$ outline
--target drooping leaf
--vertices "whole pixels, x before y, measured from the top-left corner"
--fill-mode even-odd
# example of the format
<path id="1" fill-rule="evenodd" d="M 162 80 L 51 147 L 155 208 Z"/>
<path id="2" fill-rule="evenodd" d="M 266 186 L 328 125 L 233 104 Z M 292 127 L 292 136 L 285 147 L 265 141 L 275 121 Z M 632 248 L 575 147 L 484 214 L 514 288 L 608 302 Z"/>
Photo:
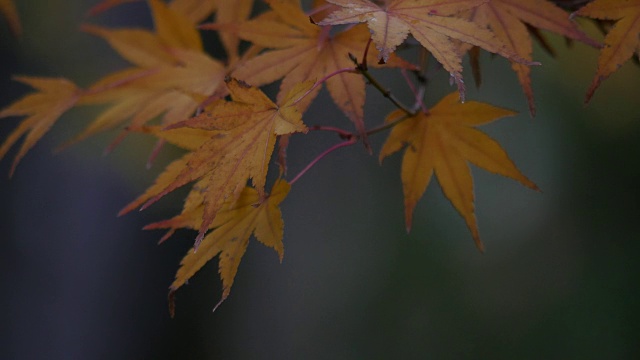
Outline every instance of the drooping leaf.
<path id="1" fill-rule="evenodd" d="M 137 128 L 160 116 L 163 124 L 167 125 L 186 119 L 192 115 L 203 100 L 215 94 L 222 86 L 227 70 L 220 62 L 212 58 L 203 50 L 200 35 L 194 24 L 183 15 L 172 10 L 161 2 L 155 0 L 150 2 L 156 27 L 155 32 L 143 29 L 110 29 L 89 25 L 82 26 L 84 30 L 105 39 L 121 56 L 137 67 L 106 76 L 91 87 L 83 99 L 83 103 L 88 104 L 112 103 L 112 105 L 102 113 L 79 135 L 67 143 L 68 144 L 84 139 L 98 132 L 113 128 L 130 119 L 130 127 Z"/>
<path id="2" fill-rule="evenodd" d="M 204 53 L 199 33 L 194 24 L 182 15 L 171 10 L 159 0 L 149 0 L 156 26 L 156 32 L 138 29 L 112 30 L 86 25 L 85 30 L 106 39 L 115 50 L 138 67 L 106 76 L 80 95 L 81 91 L 66 79 L 18 78 L 42 91 L 24 99 L 1 112 L 2 116 L 29 115 L 5 142 L 0 150 L 0 155 L 4 155 L 12 145 L 25 133 L 30 131 L 14 163 L 14 167 L 27 150 L 44 134 L 63 112 L 77 104 L 92 104 L 109 102 L 114 104 L 101 114 L 79 135 L 66 144 L 83 139 L 98 132 L 112 128 L 131 118 L 132 127 L 138 127 L 155 118 L 162 115 L 164 124 L 170 124 L 190 117 L 199 105 L 199 100 L 209 97 L 222 85 L 226 70 L 221 64 Z"/>
<path id="3" fill-rule="evenodd" d="M 274 184 L 270 194 L 265 197 L 253 188 L 245 187 L 236 199 L 230 199 L 221 207 L 216 218 L 210 226 L 213 230 L 205 237 L 198 248 L 189 251 L 182 261 L 175 280 L 170 287 L 170 298 L 173 298 L 172 294 L 215 256 L 219 254 L 219 271 L 223 287 L 222 296 L 213 311 L 228 297 L 241 260 L 246 250 L 251 235 L 266 246 L 274 248 L 282 261 L 284 250 L 282 240 L 284 227 L 279 206 L 289 192 L 290 185 L 281 179 Z M 189 207 L 179 216 L 169 220 L 150 225 L 147 229 L 158 228 L 188 227 L 191 220 L 196 228 L 201 220 L 200 215 L 196 209 L 206 199 L 202 188 L 191 193 L 187 203 Z M 170 303 L 170 309 L 174 309 L 174 305 Z"/>
<path id="4" fill-rule="evenodd" d="M 189 49 L 196 51 L 201 51 L 203 50 L 201 37 L 194 23 L 184 15 L 176 11 L 172 10 L 160 0 L 148 0 L 149 4 L 151 8 L 154 21 L 155 28 L 159 38 L 166 45 L 174 48 Z"/>
<path id="5" fill-rule="evenodd" d="M 349 53 L 359 56 L 364 52 L 369 36 L 364 27 L 354 27 L 334 35 L 330 34 L 330 27 L 320 27 L 310 23 L 309 18 L 303 11 L 297 1 L 282 2 L 274 0 L 268 2 L 273 10 L 272 16 L 265 16 L 240 24 L 236 30 L 239 37 L 256 45 L 271 49 L 241 64 L 232 75 L 257 87 L 283 78 L 278 98 L 280 99 L 299 83 L 312 79 L 320 79 L 341 69 L 354 68 L 354 63 L 349 57 Z M 359 133 L 364 134 L 364 116 L 363 107 L 365 100 L 365 80 L 359 74 L 341 73 L 328 79 L 326 83 L 332 99 L 355 125 Z M 410 65 L 394 57 L 390 61 L 390 65 L 409 67 Z M 308 105 L 318 93 L 319 88 L 304 99 L 302 105 Z"/>
<path id="6" fill-rule="evenodd" d="M 585 43 L 598 48 L 600 44 L 579 30 L 576 24 L 569 19 L 568 13 L 547 0 L 492 0 L 471 10 L 469 18 L 480 26 L 490 28 L 499 40 L 506 45 L 509 51 L 528 61 L 532 61 L 532 44 L 526 24 L 536 28 L 547 30 Z M 520 62 L 510 61 L 513 68 L 523 89 L 529 105 L 530 115 L 535 116 L 535 107 L 530 75 L 531 67 Z"/>
<path id="7" fill-rule="evenodd" d="M 251 11 L 253 7 L 253 0 L 236 0 L 234 1 L 221 1 L 215 19 L 216 23 L 223 24 L 233 23 L 245 21 L 251 15 Z M 230 63 L 235 63 L 239 58 L 239 50 L 240 40 L 237 34 L 230 32 L 220 32 L 219 35 L 222 43 L 226 51 Z"/>
<path id="8" fill-rule="evenodd" d="M 297 105 L 301 98 L 310 91 L 314 81 L 302 83 L 292 89 L 286 97 L 277 106 L 259 90 L 231 78 L 227 84 L 233 101 L 218 104 L 210 110 L 193 118 L 177 124 L 172 129 L 183 127 L 211 131 L 211 137 L 196 150 L 186 155 L 186 163 L 174 180 L 159 191 L 155 192 L 142 208 L 145 208 L 165 195 L 177 188 L 197 180 L 205 179 L 206 187 L 203 218 L 195 246 L 197 247 L 225 201 L 232 201 L 238 197 L 249 178 L 259 194 L 263 195 L 268 166 L 275 146 L 276 136 L 298 132 L 306 132 L 308 128 L 302 123 L 301 114 Z"/>
<path id="9" fill-rule="evenodd" d="M 209 16 L 219 7 L 220 3 L 233 3 L 237 1 L 211 0 L 174 0 L 169 3 L 169 8 L 184 15 L 195 24 L 201 22 Z"/>
<path id="10" fill-rule="evenodd" d="M 146 225 L 143 229 L 147 230 L 156 229 L 169 229 L 165 235 L 160 239 L 159 244 L 170 238 L 177 229 L 185 229 L 198 230 L 201 226 L 204 213 L 204 192 L 206 189 L 206 178 L 198 182 L 193 186 L 185 200 L 180 214 L 169 219 Z M 170 169 L 168 167 L 162 175 L 158 177 L 156 184 L 153 186 L 157 186 L 158 182 L 162 180 L 162 177 L 167 175 Z M 225 203 L 222 208 L 229 203 Z M 210 229 L 216 227 L 212 225 Z M 216 223 L 216 218 L 213 222 Z"/>
<path id="11" fill-rule="evenodd" d="M 144 126 L 136 128 L 131 128 L 131 131 L 151 134 L 160 139 L 185 150 L 191 151 L 195 151 L 207 141 L 209 140 L 212 135 L 211 131 L 201 129 L 185 127 L 180 127 L 168 129 L 166 127 L 156 126 Z"/>
<path id="12" fill-rule="evenodd" d="M 588 103 L 596 90 L 602 82 L 618 69 L 635 54 L 640 58 L 640 0 L 596 0 L 583 7 L 573 14 L 603 20 L 617 20 L 614 27 L 609 30 L 604 40 L 605 45 L 600 54 L 596 74 L 587 92 L 584 103 Z"/>
<path id="13" fill-rule="evenodd" d="M 173 0 L 168 5 L 170 9 L 183 15 L 195 24 L 203 20 L 209 16 L 216 10 L 219 0 Z M 146 0 L 103 0 L 103 1 L 95 5 L 87 12 L 87 16 L 95 16 L 112 8 L 122 4 L 134 2 L 141 2 Z"/>
<path id="14" fill-rule="evenodd" d="M 396 125 L 391 132 L 380 153 L 380 160 L 406 146 L 402 163 L 401 176 L 403 185 L 406 223 L 408 231 L 411 227 L 414 208 L 426 189 L 434 172 L 445 195 L 464 219 L 471 232 L 477 247 L 482 251 L 483 247 L 478 231 L 474 208 L 473 180 L 468 162 L 487 170 L 516 180 L 530 188 L 537 189 L 536 185 L 528 179 L 519 171 L 499 144 L 488 136 L 473 127 L 491 122 L 502 117 L 515 115 L 514 112 L 474 101 L 460 104 L 454 92 L 444 98 L 426 114 L 422 112 Z M 387 121 L 393 121 L 404 115 L 401 111 L 394 111 L 388 116 Z"/>
<path id="15" fill-rule="evenodd" d="M 22 31 L 20 19 L 13 0 L 0 0 L 0 12 L 8 22 L 9 27 L 13 33 L 19 35 Z"/>
<path id="16" fill-rule="evenodd" d="M 119 55 L 132 64 L 139 67 L 146 68 L 164 65 L 170 65 L 176 61 L 167 50 L 166 46 L 157 34 L 147 30 L 139 29 L 109 29 L 92 25 L 83 25 L 82 30 L 86 32 L 100 37 L 106 40 L 113 49 L 117 51 Z"/>
<path id="17" fill-rule="evenodd" d="M 26 116 L 19 126 L 10 133 L 0 148 L 0 160 L 7 152 L 22 136 L 26 134 L 23 144 L 15 158 L 10 171 L 11 176 L 18 163 L 27 152 L 49 130 L 62 114 L 74 106 L 82 94 L 82 90 L 69 80 L 61 78 L 16 77 L 15 79 L 32 87 L 39 91 L 29 94 L 0 111 L 0 118 L 15 116 Z"/>
<path id="18" fill-rule="evenodd" d="M 123 215 L 137 208 L 138 208 L 151 198 L 163 190 L 174 181 L 183 170 L 187 162 L 186 156 L 183 156 L 182 158 L 175 160 L 165 167 L 164 171 L 156 178 L 153 185 L 149 187 L 146 191 L 135 200 L 130 203 L 118 213 L 119 216 Z"/>
<path id="19" fill-rule="evenodd" d="M 162 140 L 186 150 L 191 151 L 195 151 L 208 141 L 212 137 L 212 132 L 207 130 L 183 127 L 167 130 L 157 126 L 144 126 L 132 129 L 132 131 L 140 132 L 154 135 Z M 167 187 L 177 178 L 187 165 L 188 154 L 179 159 L 175 160 L 165 167 L 162 173 L 157 176 L 153 185 L 148 188 L 143 194 L 129 204 L 119 212 L 118 216 L 121 216 L 135 209 L 140 207 Z M 188 200 L 185 203 L 185 208 L 189 207 Z M 199 226 L 193 229 L 199 229 Z M 194 188 L 198 188 L 197 184 Z M 200 216 L 200 223 L 202 220 Z"/>
<path id="20" fill-rule="evenodd" d="M 488 0 L 461 0 L 453 1 L 431 0 L 389 0 L 380 5 L 368 0 L 328 0 L 328 2 L 341 6 L 341 10 L 334 12 L 318 24 L 323 25 L 333 25 L 366 22 L 370 30 L 373 41 L 380 52 L 379 59 L 384 62 L 407 37 L 410 32 L 443 66 L 451 75 L 458 86 L 462 100 L 464 100 L 464 84 L 462 80 L 461 56 L 453 39 L 478 46 L 486 50 L 520 62 L 528 63 L 519 58 L 487 29 L 452 15 L 485 4 Z"/>

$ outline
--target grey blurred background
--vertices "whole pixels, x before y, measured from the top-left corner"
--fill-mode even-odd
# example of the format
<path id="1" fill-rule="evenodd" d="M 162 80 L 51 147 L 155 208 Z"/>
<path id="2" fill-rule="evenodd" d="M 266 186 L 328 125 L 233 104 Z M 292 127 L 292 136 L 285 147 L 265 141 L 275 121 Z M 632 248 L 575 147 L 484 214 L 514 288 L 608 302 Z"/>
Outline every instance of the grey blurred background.
<path id="1" fill-rule="evenodd" d="M 482 54 L 484 85 L 476 92 L 467 72 L 468 98 L 516 110 L 522 114 L 482 127 L 504 146 L 521 170 L 543 190 L 539 194 L 501 177 L 473 167 L 480 231 L 487 250 L 484 255 L 477 252 L 463 221 L 433 182 L 416 209 L 412 234 L 405 234 L 399 154 L 378 165 L 377 154 L 385 134 L 372 138 L 376 156 L 370 156 L 359 146 L 339 150 L 323 160 L 296 184 L 282 206 L 285 228 L 285 258 L 281 265 L 273 251 L 252 240 L 242 262 L 230 297 L 213 315 L 210 311 L 221 295 L 216 261 L 208 265 L 177 293 L 177 318 L 169 319 L 166 295 L 180 260 L 196 236 L 185 230 L 161 246 L 155 245 L 162 233 L 141 231 L 142 225 L 177 214 L 184 191 L 168 197 L 144 212 L 116 218 L 117 211 L 146 188 L 175 152 L 166 148 L 149 171 L 144 166 L 153 143 L 147 138 L 131 136 L 107 158 L 101 154 L 117 132 L 100 135 L 53 156 L 51 150 L 85 126 L 100 109 L 87 107 L 72 110 L 23 160 L 12 179 L 0 175 L 1 328 L 0 359 L 171 359 L 176 358 L 277 359 L 433 359 L 640 359 L 639 261 L 640 247 L 640 114 L 638 110 L 640 67 L 629 62 L 603 84 L 587 108 L 582 99 L 596 69 L 597 51 L 576 43 L 568 50 L 561 38 L 549 35 L 559 54 L 554 60 L 536 46 L 534 58 L 544 64 L 532 70 L 538 115 L 532 120 L 516 78 L 505 60 Z M 83 87 L 126 64 L 101 40 L 77 31 L 85 12 L 98 1 L 31 0 L 17 3 L 25 30 L 20 38 L 11 37 L 4 22 L 0 22 L 0 106 L 4 107 L 31 89 L 10 80 L 12 74 L 69 77 Z M 290 178 L 326 147 L 339 141 L 334 135 L 316 133 L 293 137 L 289 154 Z M 89 21 L 113 27 L 151 23 L 145 4 L 125 5 Z M 307 123 L 351 127 L 346 118 L 333 109 L 325 92 L 304 119 Z M 369 126 L 380 123 L 391 108 L 379 94 L 370 91 L 366 111 Z M 443 74 L 433 77 L 426 104 L 431 105 L 452 90 Z M 398 73 L 380 76 L 400 96 L 409 99 Z M 17 125 L 18 118 L 0 120 L 2 140 Z M 15 148 L 0 163 L 0 174 L 8 174 Z M 586 30 L 598 38 L 594 27 L 584 22 Z"/>

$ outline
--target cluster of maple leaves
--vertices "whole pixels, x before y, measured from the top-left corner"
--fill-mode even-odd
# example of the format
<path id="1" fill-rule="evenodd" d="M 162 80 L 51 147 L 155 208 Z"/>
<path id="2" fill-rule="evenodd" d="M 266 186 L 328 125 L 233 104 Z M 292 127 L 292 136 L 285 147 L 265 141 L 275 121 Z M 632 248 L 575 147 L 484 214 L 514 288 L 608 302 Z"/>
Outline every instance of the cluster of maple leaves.
<path id="1" fill-rule="evenodd" d="M 479 48 L 508 58 L 522 87 L 532 116 L 536 113 L 529 68 L 538 64 L 532 60 L 532 37 L 547 47 L 541 29 L 602 49 L 596 75 L 585 97 L 588 102 L 599 84 L 635 54 L 640 55 L 640 0 L 551 1 L 547 0 L 318 0 L 305 12 L 298 0 L 267 0 L 268 10 L 252 17 L 254 0 L 172 0 L 147 0 L 154 22 L 154 29 L 112 29 L 86 24 L 81 29 L 106 40 L 132 67 L 108 75 L 84 90 L 65 78 L 15 77 L 36 90 L 0 111 L 0 117 L 25 117 L 0 147 L 0 159 L 24 136 L 10 171 L 65 112 L 74 106 L 100 104 L 107 106 L 70 144 L 109 129 L 120 128 L 122 133 L 141 132 L 158 138 L 158 146 L 167 143 L 183 148 L 186 154 L 169 164 L 152 186 L 120 212 L 144 209 L 179 187 L 192 185 L 181 212 L 173 218 L 148 225 L 146 229 L 169 229 L 162 242 L 180 227 L 198 231 L 193 250 L 185 256 L 170 289 L 170 296 L 206 263 L 218 255 L 223 288 L 221 303 L 227 297 L 251 235 L 283 256 L 283 223 L 279 206 L 295 182 L 310 167 L 331 151 L 362 141 L 369 150 L 368 135 L 391 130 L 379 154 L 379 161 L 404 148 L 401 172 L 407 231 L 411 227 L 413 210 L 435 173 L 444 193 L 464 219 L 478 248 L 483 250 L 474 213 L 473 182 L 468 163 L 519 181 L 527 187 L 538 189 L 516 167 L 498 143 L 475 127 L 516 113 L 465 98 L 465 86 L 462 75 L 462 57 L 468 53 L 476 75 Z M 289 136 L 311 130 L 335 131 L 343 140 L 323 153 L 290 181 L 286 181 L 286 152 Z M 399 47 L 417 47 L 437 60 L 459 89 L 428 109 L 422 101 L 425 85 L 423 63 L 414 64 L 394 54 Z M 308 128 L 301 118 L 323 86 L 353 125 L 355 131 L 319 126 Z M 380 84 L 369 71 L 370 66 L 418 75 L 407 83 L 415 95 L 413 106 L 406 106 Z M 364 106 L 368 83 L 398 107 L 375 129 L 365 122 Z M 572 19 L 575 15 L 617 22 L 608 28 L 603 45 L 587 36 Z M 217 31 L 226 56 L 216 58 L 204 50 L 201 31 Z M 0 10 L 15 33 L 22 31 L 16 10 L 11 0 L 0 0 Z M 92 17 L 116 5 L 137 0 L 105 0 L 89 11 Z M 281 171 L 273 185 L 267 189 L 267 169 L 276 157 Z M 279 91 L 274 101 L 263 93 L 260 87 L 280 80 Z"/>

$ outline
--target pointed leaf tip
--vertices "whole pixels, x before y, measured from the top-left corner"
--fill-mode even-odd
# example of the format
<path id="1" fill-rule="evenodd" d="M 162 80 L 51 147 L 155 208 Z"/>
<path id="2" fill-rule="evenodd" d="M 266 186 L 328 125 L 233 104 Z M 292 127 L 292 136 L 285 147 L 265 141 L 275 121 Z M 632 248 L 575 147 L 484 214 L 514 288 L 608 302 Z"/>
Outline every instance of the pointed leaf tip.
<path id="1" fill-rule="evenodd" d="M 537 188 L 517 168 L 499 144 L 484 133 L 478 130 L 476 126 L 488 123 L 502 117 L 514 115 L 514 112 L 474 101 L 468 101 L 465 105 L 459 102 L 455 93 L 451 93 L 432 108 L 429 114 L 420 113 L 396 125 L 392 130 L 381 151 L 380 157 L 383 158 L 405 147 L 402 164 L 401 175 L 403 185 L 406 226 L 410 228 L 416 203 L 423 195 L 434 174 L 437 179 L 444 194 L 465 221 L 479 250 L 484 250 L 477 227 L 477 221 L 475 217 L 473 179 L 469 166 L 469 162 L 487 170 L 516 180 L 528 187 Z M 398 110 L 387 116 L 387 122 L 397 117 Z"/>
<path id="2" fill-rule="evenodd" d="M 229 296 L 227 295 L 223 295 L 217 304 L 216 304 L 212 310 L 212 312 L 215 312 L 226 299 Z"/>
<path id="3" fill-rule="evenodd" d="M 220 277 L 222 281 L 222 299 L 216 304 L 214 311 L 228 296 L 240 263 L 252 235 L 260 242 L 275 249 L 281 260 L 283 253 L 282 237 L 283 233 L 283 224 L 279 205 L 286 196 L 290 188 L 290 184 L 280 179 L 273 186 L 269 195 L 261 202 L 259 192 L 254 188 L 244 187 L 237 198 L 227 198 L 223 205 L 208 228 L 209 232 L 199 234 L 193 251 L 188 251 L 186 255 L 182 260 L 175 279 L 170 288 L 174 292 L 183 285 L 210 260 L 218 256 L 218 265 Z M 189 194 L 188 200 L 197 198 L 201 201 L 190 202 L 180 215 L 168 220 L 156 223 L 154 228 L 174 228 L 179 227 L 198 228 L 202 220 L 202 194 L 199 189 Z M 191 211 L 195 208 L 201 211 Z"/>
<path id="4" fill-rule="evenodd" d="M 602 82 L 615 72 L 625 63 L 634 56 L 640 44 L 640 0 L 630 0 L 626 1 L 612 0 L 593 0 L 574 13 L 575 15 L 584 16 L 596 19 L 607 20 L 616 20 L 615 25 L 608 30 L 604 40 L 604 45 L 601 49 L 595 76 L 585 96 L 585 104 L 589 102 L 597 89 Z"/>
<path id="5" fill-rule="evenodd" d="M 19 162 L 28 152 L 50 129 L 66 111 L 74 107 L 84 92 L 72 82 L 63 78 L 20 77 L 15 76 L 15 80 L 30 86 L 37 91 L 28 94 L 0 111 L 0 118 L 18 116 L 25 117 L 17 127 L 11 132 L 0 146 L 0 160 L 4 157 L 11 147 L 24 137 L 23 141 L 10 169 L 10 176 L 14 173 Z"/>

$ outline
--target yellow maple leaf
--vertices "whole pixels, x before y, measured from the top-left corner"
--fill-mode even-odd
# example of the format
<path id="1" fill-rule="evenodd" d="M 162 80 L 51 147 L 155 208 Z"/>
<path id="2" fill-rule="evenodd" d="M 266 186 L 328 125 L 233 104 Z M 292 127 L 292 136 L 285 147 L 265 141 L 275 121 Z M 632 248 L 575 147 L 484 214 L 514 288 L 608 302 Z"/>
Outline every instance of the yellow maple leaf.
<path id="1" fill-rule="evenodd" d="M 605 20 L 618 20 L 615 24 L 608 32 L 604 40 L 605 45 L 600 54 L 596 74 L 587 92 L 584 103 L 588 103 L 596 90 L 602 82 L 618 69 L 635 54 L 640 58 L 640 0 L 595 0 L 575 12 L 572 16 L 576 15 Z"/>
<path id="2" fill-rule="evenodd" d="M 464 101 L 464 84 L 462 80 L 461 56 L 453 39 L 478 46 L 490 52 L 499 54 L 510 59 L 526 63 L 504 45 L 491 31 L 466 20 L 451 16 L 470 9 L 487 2 L 487 0 L 464 0 L 452 1 L 430 0 L 389 0 L 382 5 L 366 0 L 328 0 L 328 2 L 341 6 L 341 9 L 331 14 L 318 24 L 323 25 L 333 25 L 366 22 L 370 30 L 373 41 L 380 52 L 379 59 L 384 63 L 395 50 L 398 45 L 402 44 L 410 33 L 436 58 L 451 75 L 458 86 L 461 97 Z"/>
<path id="3" fill-rule="evenodd" d="M 528 61 L 532 61 L 532 42 L 525 23 L 536 28 L 548 30 L 566 37 L 577 40 L 596 47 L 601 45 L 578 29 L 577 25 L 569 19 L 569 14 L 548 0 L 493 0 L 470 10 L 470 19 L 481 26 L 490 28 L 498 39 L 502 41 L 511 52 Z M 530 76 L 531 68 L 523 63 L 511 61 L 512 68 L 516 73 L 523 89 L 528 102 L 531 115 L 536 115 Z"/>
<path id="4" fill-rule="evenodd" d="M 223 24 L 238 22 L 248 19 L 253 8 L 253 0 L 244 0 L 226 1 L 220 0 L 219 8 L 216 13 L 215 20 L 216 23 Z M 234 64 L 239 58 L 239 53 L 240 39 L 237 34 L 226 32 L 219 32 L 219 36 L 227 54 L 230 64 Z"/>
<path id="5" fill-rule="evenodd" d="M 0 112 L 0 117 L 30 115 L 7 138 L 0 149 L 1 158 L 24 133 L 29 132 L 12 166 L 11 174 L 19 161 L 32 146 L 43 136 L 65 111 L 76 105 L 109 102 L 115 103 L 90 124 L 86 130 L 63 146 L 116 126 L 131 117 L 134 128 L 164 113 L 163 123 L 170 124 L 191 116 L 199 104 L 191 95 L 210 96 L 223 82 L 226 68 L 203 52 L 200 35 L 194 24 L 180 14 L 170 10 L 160 0 L 149 0 L 156 26 L 156 33 L 134 29 L 113 31 L 93 26 L 85 26 L 85 30 L 105 38 L 124 57 L 139 67 L 109 75 L 86 90 L 79 90 L 70 80 L 21 77 L 17 79 L 41 91 L 16 102 Z"/>
<path id="6" fill-rule="evenodd" d="M 159 0 L 148 0 L 150 6 L 152 11 L 155 28 L 159 38 L 168 46 L 176 48 L 182 48 L 202 51 L 202 40 L 192 21 L 186 16 L 171 9 Z"/>
<path id="7" fill-rule="evenodd" d="M 220 3 L 226 3 L 243 2 L 241 1 L 208 0 L 174 0 L 169 3 L 169 8 L 184 15 L 194 23 L 198 23 L 200 22 L 212 14 L 220 5 Z"/>
<path id="8" fill-rule="evenodd" d="M 85 31 L 104 38 L 121 56 L 137 67 L 106 76 L 90 87 L 82 101 L 83 104 L 112 103 L 110 107 L 102 113 L 80 134 L 65 145 L 87 138 L 98 132 L 113 128 L 130 119 L 130 127 L 137 128 L 160 115 L 162 124 L 171 124 L 185 119 L 192 115 L 203 100 L 215 93 L 220 88 L 224 88 L 223 81 L 227 71 L 224 65 L 204 52 L 200 35 L 194 24 L 189 19 L 156 0 L 150 1 L 156 32 L 140 29 L 110 29 L 89 25 L 82 27 Z"/>
<path id="9" fill-rule="evenodd" d="M 156 30 L 161 40 L 167 45 L 172 47 L 189 48 L 196 50 L 202 50 L 202 42 L 199 35 L 195 29 L 195 24 L 208 16 L 215 10 L 218 1 L 214 0 L 175 0 L 168 4 L 166 4 L 159 0 L 146 0 L 153 14 L 153 18 Z M 135 2 L 141 0 L 104 0 L 91 8 L 88 12 L 88 16 L 94 16 L 111 8 L 126 3 Z M 144 43 L 140 43 L 139 46 L 144 46 Z"/>
<path id="10" fill-rule="evenodd" d="M 284 251 L 282 240 L 284 227 L 279 206 L 290 190 L 290 184 L 280 179 L 274 185 L 269 195 L 265 197 L 260 195 L 254 188 L 245 187 L 236 199 L 230 199 L 221 207 L 216 218 L 210 225 L 213 230 L 205 237 L 197 249 L 190 250 L 182 260 L 174 282 L 170 285 L 170 299 L 173 299 L 173 293 L 214 257 L 219 254 L 219 271 L 223 287 L 222 295 L 214 310 L 228 297 L 242 257 L 246 250 L 251 235 L 266 246 L 274 248 L 282 262 Z M 160 228 L 187 227 L 191 221 L 196 228 L 202 212 L 195 211 L 187 212 L 183 211 L 181 216 L 148 226 L 148 229 Z M 202 189 L 191 192 L 187 202 L 192 208 L 185 208 L 192 211 L 206 199 Z M 172 317 L 174 312 L 173 300 L 170 305 Z"/>
<path id="11" fill-rule="evenodd" d="M 15 79 L 28 85 L 39 91 L 29 94 L 0 111 L 0 118 L 15 116 L 27 116 L 8 136 L 0 148 L 0 160 L 7 152 L 23 135 L 27 134 L 19 151 L 15 158 L 10 171 L 10 176 L 14 173 L 16 166 L 22 158 L 34 145 L 49 130 L 62 114 L 75 105 L 82 94 L 82 90 L 69 80 L 61 78 L 16 77 Z"/>
<path id="12" fill-rule="evenodd" d="M 186 155 L 183 166 L 170 182 L 164 183 L 164 187 L 153 185 L 153 191 L 144 193 L 143 197 L 148 198 L 143 209 L 173 190 L 196 180 L 205 179 L 206 190 L 203 217 L 196 243 L 196 248 L 212 223 L 223 203 L 237 198 L 250 178 L 259 194 L 263 195 L 268 167 L 275 145 L 277 135 L 282 135 L 297 132 L 306 132 L 308 128 L 302 123 L 301 114 L 297 105 L 301 98 L 309 92 L 315 82 L 311 81 L 299 84 L 277 105 L 258 89 L 232 79 L 227 82 L 232 101 L 219 103 L 210 110 L 195 117 L 177 124 L 172 129 L 183 127 L 210 131 L 210 138 L 194 151 Z M 172 169 L 171 174 L 176 174 Z M 140 202 L 139 198 L 134 203 Z"/>
<path id="13" fill-rule="evenodd" d="M 194 24 L 198 23 L 212 14 L 218 7 L 220 0 L 174 0 L 169 2 L 168 7 L 173 11 L 180 13 L 190 20 Z M 103 1 L 93 6 L 87 13 L 88 16 L 95 16 L 112 8 L 122 4 L 143 1 L 141 0 L 103 0 Z M 246 1 L 246 0 L 240 1 L 227 1 L 222 3 L 234 3 Z"/>
<path id="14" fill-rule="evenodd" d="M 167 46 L 164 44 L 156 33 L 143 29 L 109 29 L 97 26 L 86 24 L 82 26 L 82 30 L 86 32 L 100 37 L 106 40 L 113 49 L 126 60 L 136 66 L 143 68 L 147 68 L 164 65 L 168 66 L 175 63 L 175 59 L 167 50 Z"/>
<path id="15" fill-rule="evenodd" d="M 273 11 L 250 21 L 239 24 L 235 30 L 239 37 L 256 45 L 271 49 L 247 61 L 241 63 L 231 75 L 256 86 L 261 86 L 282 78 L 278 100 L 286 95 L 296 84 L 312 79 L 320 79 L 339 70 L 354 67 L 354 62 L 348 57 L 350 53 L 358 56 L 364 52 L 369 36 L 366 28 L 358 26 L 335 34 L 330 34 L 330 27 L 319 27 L 309 22 L 309 16 L 304 13 L 298 1 L 273 1 L 268 1 Z M 340 73 L 328 79 L 326 85 L 333 101 L 355 125 L 360 135 L 365 133 L 363 106 L 365 102 L 365 79 L 358 74 Z M 394 57 L 389 60 L 389 66 L 411 67 L 411 65 Z M 318 93 L 320 87 L 304 99 L 301 105 L 308 106 Z M 377 63 L 372 61 L 373 67 Z"/>
<path id="16" fill-rule="evenodd" d="M 406 147 L 402 163 L 401 176 L 403 185 L 406 223 L 408 231 L 411 227 L 414 208 L 426 189 L 434 172 L 445 195 L 464 219 L 471 232 L 477 247 L 482 251 L 483 247 L 478 231 L 474 208 L 473 180 L 468 162 L 490 171 L 516 180 L 530 188 L 537 189 L 536 185 L 528 179 L 519 171 L 499 144 L 488 136 L 474 127 L 507 116 L 513 116 L 514 112 L 478 102 L 472 101 L 463 104 L 458 101 L 456 94 L 452 93 L 445 97 L 426 114 L 422 112 L 396 125 L 392 130 L 380 153 L 380 162 L 389 155 Z M 387 121 L 394 121 L 405 114 L 398 110 L 388 116 Z"/>

